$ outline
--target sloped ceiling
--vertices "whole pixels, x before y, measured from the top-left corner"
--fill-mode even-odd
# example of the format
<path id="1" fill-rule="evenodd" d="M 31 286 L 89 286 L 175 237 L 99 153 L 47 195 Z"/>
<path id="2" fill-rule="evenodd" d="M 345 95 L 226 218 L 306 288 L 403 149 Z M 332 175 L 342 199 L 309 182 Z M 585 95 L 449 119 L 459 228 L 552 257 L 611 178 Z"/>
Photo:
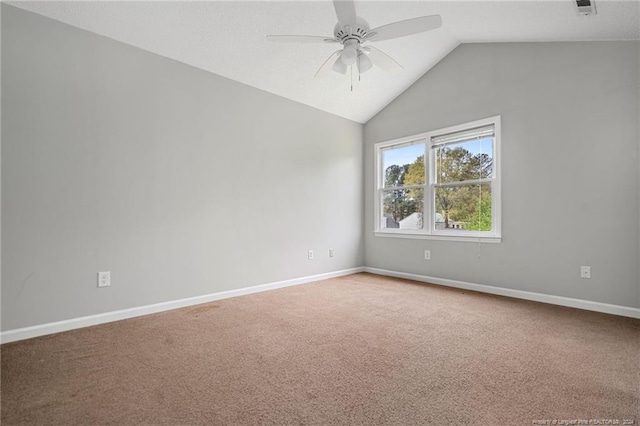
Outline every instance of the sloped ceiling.
<path id="1" fill-rule="evenodd" d="M 313 107 L 362 123 L 367 121 L 461 43 L 608 40 L 640 40 L 640 1 L 624 1 L 600 0 L 596 2 L 597 15 L 579 16 L 573 0 L 537 1 L 504 1 L 418 1 L 402 2 L 356 1 L 356 14 L 368 21 L 371 28 L 395 21 L 431 14 L 441 14 L 443 21 L 442 28 L 426 33 L 398 39 L 379 42 L 375 45 L 396 59 L 405 69 L 400 74 L 390 75 L 376 68 L 362 75 L 360 81 L 354 75 L 352 92 L 350 76 L 333 73 L 322 79 L 314 79 L 315 72 L 329 55 L 337 49 L 336 45 L 322 44 L 270 43 L 264 37 L 269 34 L 299 34 L 332 36 L 337 18 L 331 1 L 243 1 L 221 2 L 174 1 L 168 2 L 145 1 L 29 2 L 7 2 L 13 5 L 63 22 L 182 62 Z"/>

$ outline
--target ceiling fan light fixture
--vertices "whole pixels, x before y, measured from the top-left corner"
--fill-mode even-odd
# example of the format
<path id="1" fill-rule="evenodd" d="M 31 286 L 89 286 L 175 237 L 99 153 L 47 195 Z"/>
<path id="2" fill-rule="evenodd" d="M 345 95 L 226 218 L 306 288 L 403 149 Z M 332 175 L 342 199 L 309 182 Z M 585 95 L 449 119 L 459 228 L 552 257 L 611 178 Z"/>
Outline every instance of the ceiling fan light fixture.
<path id="1" fill-rule="evenodd" d="M 344 64 L 342 60 L 339 57 L 334 64 L 332 68 L 332 70 L 338 73 L 345 75 L 347 72 L 348 66 Z"/>
<path id="2" fill-rule="evenodd" d="M 373 64 L 369 58 L 365 53 L 361 52 L 359 52 L 358 59 L 358 67 L 360 74 L 364 73 L 369 70 L 373 67 Z"/>
<path id="3" fill-rule="evenodd" d="M 340 57 L 340 59 L 344 65 L 349 66 L 353 65 L 357 61 L 358 53 L 357 42 L 349 42 L 345 43 L 343 51 Z"/>

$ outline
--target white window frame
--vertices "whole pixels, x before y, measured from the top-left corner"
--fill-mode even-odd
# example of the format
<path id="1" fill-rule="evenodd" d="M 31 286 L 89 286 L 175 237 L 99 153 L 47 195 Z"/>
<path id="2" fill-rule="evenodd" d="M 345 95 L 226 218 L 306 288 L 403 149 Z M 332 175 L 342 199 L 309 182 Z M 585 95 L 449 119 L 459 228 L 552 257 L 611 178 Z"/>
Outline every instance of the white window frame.
<path id="1" fill-rule="evenodd" d="M 501 137 L 501 116 L 494 116 L 487 118 L 397 139 L 378 143 L 374 145 L 375 168 L 374 203 L 375 212 L 374 217 L 375 228 L 374 235 L 381 237 L 432 239 L 438 240 L 501 243 L 501 157 L 500 153 Z M 490 183 L 492 198 L 492 231 L 478 231 L 454 229 L 446 229 L 436 230 L 434 224 L 435 212 L 432 208 L 435 201 L 435 187 L 444 185 L 435 183 L 434 144 L 432 139 L 445 135 L 490 125 L 494 125 L 493 156 L 493 177 L 489 179 L 484 179 L 477 181 L 464 181 L 463 185 L 475 183 Z M 382 153 L 385 148 L 414 144 L 425 143 L 426 178 L 424 185 L 410 185 L 402 188 L 424 187 L 425 193 L 424 202 L 423 229 L 417 229 L 381 228 L 383 215 L 382 210 L 381 196 L 384 189 L 384 172 L 382 168 Z"/>

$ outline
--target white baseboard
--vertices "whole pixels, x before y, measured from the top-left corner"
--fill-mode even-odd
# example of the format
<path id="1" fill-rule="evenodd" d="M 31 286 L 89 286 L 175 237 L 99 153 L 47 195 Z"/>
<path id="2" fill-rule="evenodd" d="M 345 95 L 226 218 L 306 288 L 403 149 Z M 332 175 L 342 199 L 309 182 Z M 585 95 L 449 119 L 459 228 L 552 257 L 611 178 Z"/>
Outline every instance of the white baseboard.
<path id="1" fill-rule="evenodd" d="M 587 310 L 616 315 L 640 319 L 640 309 L 636 308 L 570 298 L 498 287 L 440 278 L 368 267 L 365 267 L 363 271 L 375 274 L 400 278 L 469 290 L 498 295 L 533 301 Z"/>
<path id="2" fill-rule="evenodd" d="M 237 289 L 126 309 L 17 329 L 7 331 L 0 333 L 0 343 L 7 343 L 55 333 L 136 317 L 219 300 L 328 279 L 363 272 L 400 278 L 492 294 L 587 310 L 640 319 L 640 309 L 636 308 L 537 293 L 433 277 L 368 267 L 358 267 L 349 269 Z"/>
<path id="3" fill-rule="evenodd" d="M 31 338 L 95 325 L 166 311 L 170 310 L 209 302 L 224 299 L 292 286 L 363 272 L 363 266 L 344 270 L 287 280 L 238 289 L 225 291 L 182 299 L 120 310 L 44 324 L 7 331 L 0 333 L 0 343 L 7 343 Z"/>

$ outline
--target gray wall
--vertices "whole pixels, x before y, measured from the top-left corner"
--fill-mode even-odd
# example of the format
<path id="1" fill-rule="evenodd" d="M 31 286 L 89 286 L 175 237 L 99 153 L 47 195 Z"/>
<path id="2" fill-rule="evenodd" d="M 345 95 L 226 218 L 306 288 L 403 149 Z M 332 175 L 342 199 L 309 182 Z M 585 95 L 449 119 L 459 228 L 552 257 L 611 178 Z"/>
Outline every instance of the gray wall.
<path id="1" fill-rule="evenodd" d="M 1 174 L 2 165 L 1 144 L 2 115 L 1 113 L 2 109 L 0 104 L 0 225 L 2 223 L 1 214 L 2 210 L 1 205 L 1 181 L 2 183 Z M 1 261 L 2 257 L 2 227 L 0 226 L 0 311 L 2 306 L 2 263 Z M 1 53 L 2 39 L 1 23 L 2 21 L 2 7 L 0 7 L 0 53 Z M 2 70 L 2 65 L 1 54 L 0 55 L 0 80 L 1 82 Z M 0 314 L 0 331 L 2 330 L 2 326 L 1 311 Z M 0 85 L 0 99 L 2 99 L 2 95 L 1 84 Z"/>
<path id="2" fill-rule="evenodd" d="M 192 67 L 2 4 L 2 330 L 6 330 L 82 316 L 361 266 L 363 262 L 362 231 L 362 126 Z M 111 270 L 112 287 L 97 289 L 96 272 Z M 307 249 L 316 249 L 316 260 L 307 260 Z M 336 249 L 336 258 L 328 259 L 328 248 Z"/>
<path id="3" fill-rule="evenodd" d="M 639 271 L 639 97 L 639 42 L 601 42 L 595 43 L 468 44 L 460 46 L 369 122 L 365 126 L 365 265 L 372 267 L 640 308 Z M 373 143 L 484 118 L 494 115 L 502 115 L 502 222 L 503 240 L 501 244 L 483 244 L 442 241 L 383 238 L 373 236 Z M 579 279 L 579 265 L 592 265 L 592 280 Z M 431 248 L 432 261 L 422 260 L 422 251 Z"/>
<path id="4" fill-rule="evenodd" d="M 180 63 L 2 4 L 2 148 L 1 153 L 2 331 L 21 327 L 365 265 L 373 267 L 622 305 L 640 307 L 639 269 L 640 143 L 640 42 L 462 45 L 365 126 L 364 163 L 362 152 L 362 126 Z M 503 117 L 503 243 L 486 244 L 373 237 L 373 143 L 499 114 Z M 96 288 L 96 271 L 112 270 L 112 288 Z M 579 279 L 579 265 L 592 265 L 592 280 Z M 422 261 L 422 250 L 432 249 L 432 261 Z M 316 249 L 316 260 L 306 260 L 306 249 Z M 337 250 L 335 260 L 325 256 L 329 247 Z"/>

